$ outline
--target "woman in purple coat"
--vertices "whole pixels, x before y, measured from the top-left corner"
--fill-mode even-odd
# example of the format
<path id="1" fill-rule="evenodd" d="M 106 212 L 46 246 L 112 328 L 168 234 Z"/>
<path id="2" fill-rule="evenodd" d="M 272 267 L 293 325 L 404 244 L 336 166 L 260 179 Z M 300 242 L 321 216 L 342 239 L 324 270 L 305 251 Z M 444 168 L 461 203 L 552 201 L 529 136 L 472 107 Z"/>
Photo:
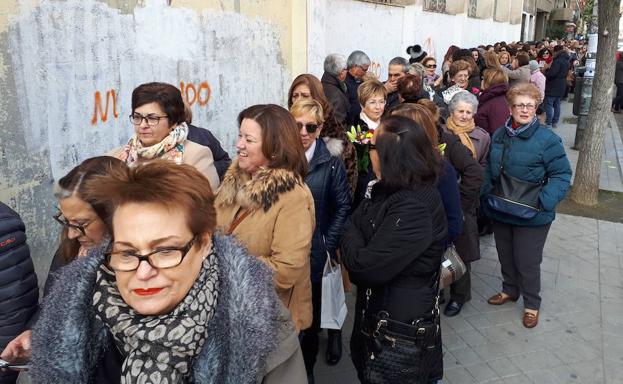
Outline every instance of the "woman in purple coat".
<path id="1" fill-rule="evenodd" d="M 474 118 L 476 125 L 484 129 L 491 135 L 506 122 L 510 115 L 510 110 L 505 97 L 506 93 L 509 89 L 508 82 L 508 76 L 500 69 L 488 69 L 485 73 L 482 83 L 482 92 L 479 97 L 479 104 L 477 112 Z"/>

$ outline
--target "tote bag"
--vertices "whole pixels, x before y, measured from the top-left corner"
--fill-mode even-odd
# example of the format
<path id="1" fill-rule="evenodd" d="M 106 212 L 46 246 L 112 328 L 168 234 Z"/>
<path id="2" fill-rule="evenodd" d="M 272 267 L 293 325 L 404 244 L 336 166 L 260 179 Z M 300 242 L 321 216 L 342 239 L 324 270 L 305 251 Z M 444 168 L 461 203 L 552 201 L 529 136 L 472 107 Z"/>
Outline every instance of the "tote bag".
<path id="1" fill-rule="evenodd" d="M 325 264 L 322 279 L 321 315 L 320 327 L 327 329 L 341 329 L 347 314 L 347 309 L 345 301 L 345 296 L 343 284 L 341 267 L 339 264 L 332 262 L 331 258 L 328 254 Z"/>

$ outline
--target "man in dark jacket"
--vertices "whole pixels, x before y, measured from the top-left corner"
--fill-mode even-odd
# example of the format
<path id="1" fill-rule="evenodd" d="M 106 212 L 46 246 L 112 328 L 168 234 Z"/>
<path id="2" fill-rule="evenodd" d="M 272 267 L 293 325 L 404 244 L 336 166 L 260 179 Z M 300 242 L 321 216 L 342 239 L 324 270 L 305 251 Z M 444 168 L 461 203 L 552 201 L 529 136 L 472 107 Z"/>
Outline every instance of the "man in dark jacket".
<path id="1" fill-rule="evenodd" d="M 347 88 L 349 103 L 348 124 L 351 124 L 357 120 L 358 120 L 361 110 L 361 106 L 358 99 L 358 86 L 363 82 L 363 77 L 368 70 L 371 62 L 368 56 L 363 51 L 356 50 L 350 54 L 347 60 L 347 68 L 348 72 L 345 81 Z"/>
<path id="2" fill-rule="evenodd" d="M 613 100 L 612 105 L 612 111 L 615 113 L 620 113 L 621 106 L 623 105 L 623 55 L 620 55 L 616 63 L 615 72 L 615 79 L 614 81 L 617 88 L 616 96 Z"/>
<path id="3" fill-rule="evenodd" d="M 396 57 L 389 61 L 388 70 L 388 80 L 384 84 L 388 93 L 386 101 L 385 110 L 387 112 L 400 103 L 398 92 L 398 81 L 408 73 L 408 64 L 407 60 L 401 57 Z"/>
<path id="4" fill-rule="evenodd" d="M 321 79 L 322 84 L 325 95 L 333 107 L 334 115 L 338 122 L 344 126 L 348 123 L 347 119 L 350 106 L 345 81 L 347 75 L 346 60 L 343 55 L 335 54 L 330 54 L 325 58 L 324 65 L 324 72 Z"/>
<path id="5" fill-rule="evenodd" d="M 0 333 L 0 348 L 4 351 L 6 345 L 24 330 L 28 321 L 36 310 L 39 296 L 37 279 L 26 241 L 25 227 L 19 215 L 6 205 L 0 202 Z M 0 384 L 16 383 L 18 372 L 0 372 Z M 14 360 L 14 356 L 5 356 L 9 353 L 3 353 L 2 357 L 9 361 Z"/>
<path id="6" fill-rule="evenodd" d="M 546 119 L 545 124 L 549 127 L 556 128 L 560 117 L 560 102 L 565 93 L 567 85 L 566 79 L 569 68 L 569 57 L 563 45 L 556 45 L 554 48 L 554 58 L 550 66 L 546 65 L 546 69 L 544 73 L 546 77 L 545 99 Z"/>

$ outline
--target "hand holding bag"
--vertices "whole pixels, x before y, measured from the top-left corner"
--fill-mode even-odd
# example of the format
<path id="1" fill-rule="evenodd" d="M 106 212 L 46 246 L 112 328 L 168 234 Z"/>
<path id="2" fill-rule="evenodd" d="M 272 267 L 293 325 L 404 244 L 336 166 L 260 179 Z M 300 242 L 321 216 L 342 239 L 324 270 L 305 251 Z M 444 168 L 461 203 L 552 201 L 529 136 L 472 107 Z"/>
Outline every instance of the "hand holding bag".
<path id="1" fill-rule="evenodd" d="M 454 245 L 450 245 L 444 253 L 442 259 L 440 274 L 440 280 L 439 284 L 441 288 L 447 287 L 462 277 L 466 272 L 466 267 Z"/>
<path id="2" fill-rule="evenodd" d="M 321 314 L 321 318 L 320 327 L 327 329 L 341 329 L 347 314 L 347 307 L 345 301 L 345 297 L 341 267 L 338 263 L 333 262 L 327 251 L 327 259 L 324 267 L 322 279 Z"/>

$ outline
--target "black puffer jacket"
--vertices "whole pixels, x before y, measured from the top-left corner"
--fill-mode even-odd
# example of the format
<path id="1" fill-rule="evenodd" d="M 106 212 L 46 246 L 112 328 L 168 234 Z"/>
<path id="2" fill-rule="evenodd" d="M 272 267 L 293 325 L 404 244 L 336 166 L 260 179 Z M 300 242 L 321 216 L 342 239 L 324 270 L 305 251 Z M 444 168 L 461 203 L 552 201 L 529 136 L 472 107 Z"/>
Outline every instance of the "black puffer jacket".
<path id="1" fill-rule="evenodd" d="M 372 297 L 366 315 L 366 321 L 380 310 L 386 310 L 392 319 L 408 323 L 430 314 L 433 308 L 436 292 L 433 287 L 446 245 L 447 229 L 445 213 L 440 196 L 435 186 L 416 186 L 411 190 L 391 191 L 381 180 L 372 188 L 371 199 L 365 199 L 355 211 L 347 224 L 341 247 L 343 260 L 353 283 L 358 285 L 354 327 L 351 339 L 351 353 L 353 362 L 359 373 L 366 355 L 366 348 L 361 329 L 369 326 L 362 324 L 361 315 L 366 301 L 365 294 L 368 287 L 372 289 Z M 431 359 L 429 381 L 442 378 L 443 369 L 440 334 L 437 346 L 427 358 Z"/>
<path id="2" fill-rule="evenodd" d="M 39 294 L 37 280 L 26 239 L 25 227 L 19 215 L 3 203 L 0 203 L 0 349 L 4 349 L 8 343 L 26 329 L 26 325 L 37 308 Z"/>
<path id="3" fill-rule="evenodd" d="M 338 154 L 332 155 L 322 139 L 317 139 L 314 154 L 309 166 L 309 171 L 305 179 L 306 183 L 313 195 L 315 207 L 316 226 L 313 234 L 311 252 L 311 282 L 321 282 L 322 274 L 328 251 L 332 257 L 337 256 L 335 252 L 339 244 L 343 228 L 351 209 L 351 203 L 350 192 L 345 168 Z"/>
<path id="4" fill-rule="evenodd" d="M 187 139 L 191 141 L 208 147 L 212 152 L 215 167 L 220 180 L 222 181 L 224 175 L 231 163 L 231 160 L 228 154 L 222 147 L 218 139 L 207 129 L 194 126 L 189 124 L 189 130 Z"/>

